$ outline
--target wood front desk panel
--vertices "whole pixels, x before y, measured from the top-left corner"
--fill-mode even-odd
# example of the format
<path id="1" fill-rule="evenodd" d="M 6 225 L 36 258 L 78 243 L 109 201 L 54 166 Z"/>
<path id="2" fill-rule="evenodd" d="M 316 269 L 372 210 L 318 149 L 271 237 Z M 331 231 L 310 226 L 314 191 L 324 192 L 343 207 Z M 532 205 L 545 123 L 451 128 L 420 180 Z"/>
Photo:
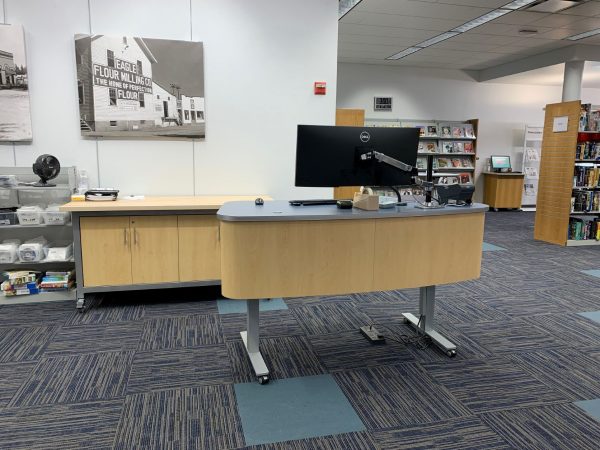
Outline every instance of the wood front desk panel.
<path id="1" fill-rule="evenodd" d="M 246 299 L 330 295 L 409 288 L 451 283 L 478 278 L 480 274 L 484 223 L 484 212 L 478 213 L 356 220 L 252 221 L 221 221 L 221 271 L 223 296 L 234 299 Z"/>
<path id="2" fill-rule="evenodd" d="M 484 202 L 493 208 L 520 208 L 521 206 L 524 178 L 524 174 L 510 173 L 494 173 L 486 172 L 484 175 Z"/>

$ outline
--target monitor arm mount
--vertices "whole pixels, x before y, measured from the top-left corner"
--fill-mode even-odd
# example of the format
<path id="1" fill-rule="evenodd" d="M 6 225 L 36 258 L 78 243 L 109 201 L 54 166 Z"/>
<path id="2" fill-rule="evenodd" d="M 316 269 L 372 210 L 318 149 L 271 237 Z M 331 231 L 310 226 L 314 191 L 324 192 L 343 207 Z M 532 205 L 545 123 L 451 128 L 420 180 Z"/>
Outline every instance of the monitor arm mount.
<path id="1" fill-rule="evenodd" d="M 402 171 L 412 173 L 415 167 L 374 150 L 370 150 L 360 154 L 360 161 L 370 161 L 375 160 L 379 162 L 385 163 Z M 414 176 L 413 179 L 415 184 L 423 189 L 426 194 L 426 204 L 430 204 L 433 190 L 434 190 L 434 183 L 430 180 L 424 181 L 417 176 Z M 397 195 L 399 204 L 401 202 L 401 196 L 398 190 L 392 186 L 391 188 Z"/>

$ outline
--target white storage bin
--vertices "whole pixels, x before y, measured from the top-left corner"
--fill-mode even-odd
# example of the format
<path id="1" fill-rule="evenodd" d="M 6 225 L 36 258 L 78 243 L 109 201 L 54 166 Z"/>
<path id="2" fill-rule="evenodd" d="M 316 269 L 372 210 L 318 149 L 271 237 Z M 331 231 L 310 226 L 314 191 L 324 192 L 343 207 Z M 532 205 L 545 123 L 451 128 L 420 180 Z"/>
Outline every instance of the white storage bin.
<path id="1" fill-rule="evenodd" d="M 71 193 L 68 187 L 62 188 L 58 187 L 48 188 L 43 188 L 39 187 L 37 188 L 22 188 L 18 190 L 19 202 L 21 205 L 28 206 L 41 206 L 45 208 L 46 206 L 54 204 L 64 204 L 70 201 L 70 197 Z"/>
<path id="2" fill-rule="evenodd" d="M 43 212 L 44 221 L 46 225 L 64 225 L 70 222 L 70 212 L 65 212 L 59 211 L 59 205 L 51 205 Z"/>
<path id="3" fill-rule="evenodd" d="M 11 263 L 15 262 L 18 258 L 18 252 L 19 244 L 14 242 L 10 243 L 4 243 L 0 244 L 0 263 Z"/>
<path id="4" fill-rule="evenodd" d="M 24 206 L 16 210 L 20 225 L 39 225 L 43 223 L 42 208 L 35 206 Z"/>
<path id="5" fill-rule="evenodd" d="M 19 246 L 18 254 L 20 262 L 36 262 L 40 261 L 44 259 L 47 253 L 47 241 L 44 237 L 40 236 L 40 237 L 30 240 Z"/>
<path id="6" fill-rule="evenodd" d="M 70 261 L 73 251 L 73 243 L 57 243 L 59 242 L 49 244 L 46 250 L 46 261 Z"/>

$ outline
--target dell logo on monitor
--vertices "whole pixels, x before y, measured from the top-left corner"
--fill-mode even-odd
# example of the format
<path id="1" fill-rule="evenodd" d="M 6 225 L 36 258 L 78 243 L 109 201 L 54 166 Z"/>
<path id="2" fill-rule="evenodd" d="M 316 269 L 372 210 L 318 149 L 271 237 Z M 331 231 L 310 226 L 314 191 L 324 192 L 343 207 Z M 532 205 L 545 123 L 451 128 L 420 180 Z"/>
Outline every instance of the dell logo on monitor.
<path id="1" fill-rule="evenodd" d="M 369 141 L 371 137 L 369 133 L 366 131 L 362 131 L 360 135 L 360 140 L 364 143 L 368 142 Z"/>

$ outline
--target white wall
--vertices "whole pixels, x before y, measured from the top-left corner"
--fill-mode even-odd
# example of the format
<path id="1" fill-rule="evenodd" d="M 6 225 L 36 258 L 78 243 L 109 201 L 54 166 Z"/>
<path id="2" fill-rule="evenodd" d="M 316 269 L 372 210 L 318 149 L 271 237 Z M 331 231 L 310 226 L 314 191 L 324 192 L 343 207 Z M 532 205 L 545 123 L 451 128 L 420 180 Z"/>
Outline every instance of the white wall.
<path id="1" fill-rule="evenodd" d="M 367 117 L 382 118 L 465 120 L 479 118 L 478 154 L 477 175 L 485 168 L 486 158 L 493 154 L 514 154 L 516 148 L 523 146 L 524 124 L 543 125 L 544 117 L 543 107 L 547 104 L 561 101 L 562 87 L 541 86 L 475 82 L 459 71 L 410 68 L 340 63 L 338 68 L 337 108 L 365 108 Z M 373 112 L 373 96 L 393 96 L 393 112 Z M 600 89 L 583 89 L 582 100 L 598 104 L 600 100 Z M 480 200 L 483 179 L 479 176 L 476 198 Z"/>
<path id="2" fill-rule="evenodd" d="M 331 190 L 293 188 L 296 124 L 333 124 L 335 119 L 337 55 L 337 0 L 188 0 L 90 0 L 90 10 L 87 0 L 0 0 L 4 2 L 7 23 L 22 23 L 26 33 L 34 142 L 15 146 L 17 166 L 29 166 L 40 153 L 55 154 L 63 165 L 74 165 L 88 170 L 92 185 L 100 184 L 119 188 L 125 193 L 180 195 L 230 193 L 265 193 L 279 198 L 318 197 L 329 194 Z M 73 34 L 90 32 L 97 34 L 134 35 L 144 37 L 203 41 L 205 53 L 205 77 L 207 136 L 205 141 L 87 140 L 80 137 Z M 13 145 L 0 145 L 0 165 L 14 165 Z M 313 81 L 328 81 L 328 96 L 314 96 L 312 90 Z"/>

